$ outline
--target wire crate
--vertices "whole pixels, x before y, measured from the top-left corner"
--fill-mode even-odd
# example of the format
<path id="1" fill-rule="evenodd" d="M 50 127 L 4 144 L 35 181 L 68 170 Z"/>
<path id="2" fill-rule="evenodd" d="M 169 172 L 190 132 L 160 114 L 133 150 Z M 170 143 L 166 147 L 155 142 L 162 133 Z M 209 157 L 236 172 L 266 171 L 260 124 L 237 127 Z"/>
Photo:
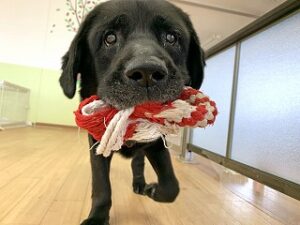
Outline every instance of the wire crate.
<path id="1" fill-rule="evenodd" d="M 28 115 L 30 99 L 30 90 L 26 88 L 1 80 L 0 81 L 0 129 L 2 130 L 6 128 L 19 127 L 26 126 L 30 124 L 28 120 Z"/>

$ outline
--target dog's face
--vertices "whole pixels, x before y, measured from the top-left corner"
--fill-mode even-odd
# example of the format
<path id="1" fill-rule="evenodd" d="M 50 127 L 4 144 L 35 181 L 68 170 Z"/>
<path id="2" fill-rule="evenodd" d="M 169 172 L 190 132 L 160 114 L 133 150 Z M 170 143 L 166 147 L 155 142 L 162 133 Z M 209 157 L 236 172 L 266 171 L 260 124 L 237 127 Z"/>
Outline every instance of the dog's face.
<path id="1" fill-rule="evenodd" d="M 71 45 L 69 50 L 63 58 L 62 74 L 60 82 L 66 96 L 73 97 L 75 93 L 77 73 L 81 73 L 81 97 L 85 98 L 95 94 L 99 96 L 108 103 L 120 109 L 127 108 L 146 101 L 158 101 L 163 102 L 176 99 L 186 84 L 199 89 L 203 79 L 204 56 L 200 46 L 198 38 L 187 15 L 167 1 L 159 0 L 111 0 L 96 7 L 87 17 L 81 26 Z"/>

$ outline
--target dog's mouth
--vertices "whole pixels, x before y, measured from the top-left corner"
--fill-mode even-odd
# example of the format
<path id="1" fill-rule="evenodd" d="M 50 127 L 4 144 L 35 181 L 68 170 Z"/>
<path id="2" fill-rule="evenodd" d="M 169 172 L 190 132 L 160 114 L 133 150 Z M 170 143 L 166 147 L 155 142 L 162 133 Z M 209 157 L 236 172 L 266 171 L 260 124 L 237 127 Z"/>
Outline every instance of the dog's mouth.
<path id="1" fill-rule="evenodd" d="M 100 95 L 103 101 L 112 106 L 118 109 L 124 109 L 148 102 L 156 102 L 165 103 L 177 99 L 183 89 L 183 85 L 179 83 L 176 84 L 171 82 L 167 87 L 159 87 L 159 86 L 143 88 L 124 85 L 113 86 L 106 91 L 101 94 Z"/>

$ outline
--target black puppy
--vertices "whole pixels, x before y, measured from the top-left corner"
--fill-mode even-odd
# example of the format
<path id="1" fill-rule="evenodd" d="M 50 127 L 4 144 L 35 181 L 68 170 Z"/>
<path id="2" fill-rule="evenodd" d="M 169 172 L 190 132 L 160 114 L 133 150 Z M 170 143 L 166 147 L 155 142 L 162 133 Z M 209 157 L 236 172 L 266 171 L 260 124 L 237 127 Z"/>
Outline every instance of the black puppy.
<path id="1" fill-rule="evenodd" d="M 176 99 L 186 84 L 199 89 L 203 79 L 204 56 L 196 33 L 187 15 L 169 2 L 162 0 L 112 0 L 99 5 L 86 17 L 72 43 L 68 51 L 63 58 L 62 72 L 60 83 L 66 96 L 72 98 L 75 94 L 77 74 L 81 73 L 81 87 L 80 94 L 83 99 L 93 95 L 98 95 L 108 103 L 120 109 L 124 109 L 145 101 L 152 100 L 164 102 L 168 100 Z M 173 202 L 179 193 L 179 185 L 173 171 L 169 153 L 165 148 L 162 140 L 158 140 L 152 143 L 142 144 L 126 143 L 119 152 L 125 156 L 132 156 L 133 184 L 133 189 L 135 193 L 146 195 L 156 201 L 163 202 Z M 111 157 L 96 156 L 93 150 L 90 154 L 92 171 L 92 207 L 88 219 L 81 224 L 93 224 L 98 225 L 109 224 L 109 211 L 111 207 L 111 190 L 109 176 Z M 144 159 L 146 155 L 158 177 L 158 183 L 146 185 L 144 175 Z M 89 142 L 91 146 L 96 142 L 89 135 Z"/>

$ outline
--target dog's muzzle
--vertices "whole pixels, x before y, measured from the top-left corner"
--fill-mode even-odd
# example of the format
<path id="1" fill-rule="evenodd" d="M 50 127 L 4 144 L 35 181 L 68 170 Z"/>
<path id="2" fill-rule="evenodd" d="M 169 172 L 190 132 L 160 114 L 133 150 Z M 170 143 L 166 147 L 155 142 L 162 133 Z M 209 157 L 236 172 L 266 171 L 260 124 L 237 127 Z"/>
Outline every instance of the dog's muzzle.
<path id="1" fill-rule="evenodd" d="M 136 57 L 127 63 L 124 74 L 126 80 L 136 85 L 143 87 L 149 87 L 154 86 L 158 84 L 167 80 L 168 72 L 165 62 L 154 56 L 149 56 L 151 57 Z"/>

